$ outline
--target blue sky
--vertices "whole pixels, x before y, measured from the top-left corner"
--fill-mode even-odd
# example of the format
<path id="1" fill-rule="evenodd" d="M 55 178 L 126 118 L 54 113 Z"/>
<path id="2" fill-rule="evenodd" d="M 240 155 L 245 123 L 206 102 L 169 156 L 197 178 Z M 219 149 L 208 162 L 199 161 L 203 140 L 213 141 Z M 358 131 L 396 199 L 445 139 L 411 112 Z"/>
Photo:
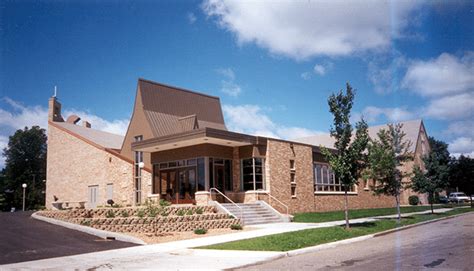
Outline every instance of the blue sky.
<path id="1" fill-rule="evenodd" d="M 298 1 L 286 2 L 217 1 L 1 1 L 0 9 L 0 147 L 5 147 L 9 135 L 19 128 L 36 124 L 46 127 L 47 102 L 56 84 L 65 115 L 76 113 L 92 122 L 94 128 L 124 134 L 130 117 L 138 77 L 194 90 L 221 97 L 228 128 L 241 132 L 286 138 L 295 138 L 329 130 L 331 119 L 326 100 L 329 94 L 344 88 L 347 81 L 357 90 L 353 116 L 354 120 L 363 115 L 371 125 L 423 117 L 429 134 L 450 144 L 451 153 L 474 154 L 474 5 L 472 1 L 392 1 L 355 1 L 349 4 L 342 1 Z"/>

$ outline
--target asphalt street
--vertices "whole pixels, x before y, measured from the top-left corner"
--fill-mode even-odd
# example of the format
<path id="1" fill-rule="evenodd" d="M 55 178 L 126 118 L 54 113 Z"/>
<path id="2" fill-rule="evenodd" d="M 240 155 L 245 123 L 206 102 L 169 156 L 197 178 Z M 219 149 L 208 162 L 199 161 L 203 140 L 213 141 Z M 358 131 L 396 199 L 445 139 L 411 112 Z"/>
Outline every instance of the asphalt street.
<path id="1" fill-rule="evenodd" d="M 0 213 L 0 264 L 12 263 L 42 259 L 93 252 L 114 249 L 135 246 L 135 244 L 101 239 L 95 236 L 51 224 L 31 218 L 32 212 L 26 212 L 4 213 Z"/>
<path id="2" fill-rule="evenodd" d="M 292 257 L 283 258 L 270 262 L 244 268 L 238 270 L 427 270 L 431 269 L 440 270 L 474 270 L 474 213 L 465 215 L 420 226 L 363 241 L 321 251 Z"/>

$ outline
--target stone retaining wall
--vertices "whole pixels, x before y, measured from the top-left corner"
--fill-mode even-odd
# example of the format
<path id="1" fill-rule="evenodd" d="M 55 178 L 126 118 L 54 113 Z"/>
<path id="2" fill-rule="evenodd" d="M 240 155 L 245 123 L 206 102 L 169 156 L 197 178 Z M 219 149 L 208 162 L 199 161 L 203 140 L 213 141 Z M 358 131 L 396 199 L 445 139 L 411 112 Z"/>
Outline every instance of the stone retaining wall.
<path id="1" fill-rule="evenodd" d="M 153 216 L 149 216 L 147 207 L 135 208 L 112 208 L 90 209 L 83 209 L 56 211 L 41 211 L 36 214 L 43 216 L 108 231 L 130 233 L 148 233 L 157 234 L 167 232 L 175 232 L 192 231 L 198 228 L 215 229 L 224 228 L 228 228 L 233 224 L 240 224 L 240 220 L 225 214 L 217 213 L 213 206 L 169 206 L 160 209 L 159 215 Z M 196 212 L 202 212 L 200 215 Z"/>

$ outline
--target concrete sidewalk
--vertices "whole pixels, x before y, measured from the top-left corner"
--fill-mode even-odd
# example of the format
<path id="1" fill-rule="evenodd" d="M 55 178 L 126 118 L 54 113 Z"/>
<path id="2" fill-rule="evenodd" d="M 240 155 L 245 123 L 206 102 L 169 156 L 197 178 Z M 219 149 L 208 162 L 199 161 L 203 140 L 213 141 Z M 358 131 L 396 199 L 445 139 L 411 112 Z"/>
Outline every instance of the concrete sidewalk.
<path id="1" fill-rule="evenodd" d="M 255 230 L 234 233 L 159 244 L 141 246 L 63 257 L 40 260 L 0 266 L 1 270 L 14 269 L 30 270 L 47 269 L 77 269 L 81 270 L 88 269 L 142 269 L 165 270 L 188 270 L 192 269 L 219 270 L 257 263 L 286 256 L 286 252 L 227 251 L 192 249 L 196 247 L 252 238 L 307 229 L 344 225 L 346 221 L 335 221 L 322 223 L 282 223 L 254 225 Z M 360 223 L 373 221 L 379 218 L 393 218 L 397 215 L 356 219 L 352 219 L 350 223 Z M 453 209 L 446 208 L 434 210 L 438 213 L 446 212 Z M 402 214 L 402 216 L 417 214 L 429 213 L 429 211 Z"/>

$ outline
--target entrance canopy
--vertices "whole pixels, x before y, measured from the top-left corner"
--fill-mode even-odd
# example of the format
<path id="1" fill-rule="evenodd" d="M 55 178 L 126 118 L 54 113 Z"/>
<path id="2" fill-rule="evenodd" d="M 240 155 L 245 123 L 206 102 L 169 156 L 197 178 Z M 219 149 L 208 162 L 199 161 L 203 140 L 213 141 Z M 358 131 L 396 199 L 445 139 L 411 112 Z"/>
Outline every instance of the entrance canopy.
<path id="1" fill-rule="evenodd" d="M 207 128 L 198 129 L 177 134 L 154 138 L 132 143 L 132 151 L 151 152 L 156 152 L 173 149 L 202 144 L 212 144 L 231 147 L 236 147 L 261 144 L 267 139 L 265 138 L 216 129 L 205 127 Z"/>

